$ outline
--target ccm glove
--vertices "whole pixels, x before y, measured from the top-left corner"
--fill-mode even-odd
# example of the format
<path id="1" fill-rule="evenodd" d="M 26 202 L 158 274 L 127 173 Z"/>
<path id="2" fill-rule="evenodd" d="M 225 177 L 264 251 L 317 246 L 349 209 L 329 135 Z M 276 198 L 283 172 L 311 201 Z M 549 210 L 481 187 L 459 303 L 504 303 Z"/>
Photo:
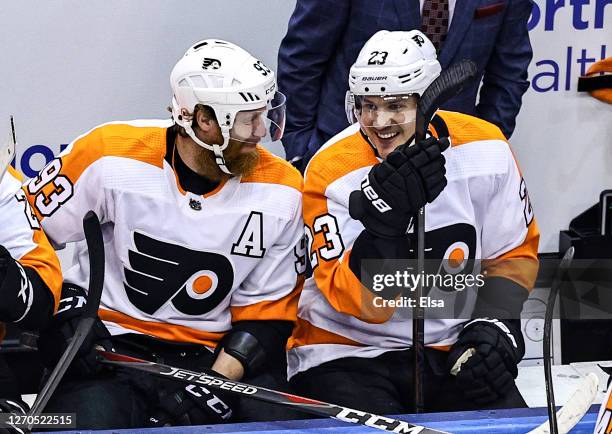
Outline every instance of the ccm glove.
<path id="1" fill-rule="evenodd" d="M 79 323 L 87 301 L 85 292 L 81 287 L 68 283 L 64 283 L 58 310 L 51 321 L 49 326 L 41 331 L 38 340 L 38 349 L 42 363 L 46 368 L 53 369 L 66 349 L 74 335 Z M 100 319 L 97 318 L 76 355 L 69 369 L 71 375 L 81 377 L 90 377 L 105 369 L 96 359 L 96 345 L 108 350 L 112 350 L 111 338 L 110 334 Z"/>
<path id="2" fill-rule="evenodd" d="M 483 318 L 469 321 L 461 332 L 457 341 L 452 347 L 448 359 L 448 364 L 451 374 L 456 376 L 456 380 L 465 397 L 478 404 L 485 404 L 490 403 L 506 395 L 513 386 L 518 373 L 517 366 L 525 352 L 523 336 L 511 321 Z"/>
<path id="3" fill-rule="evenodd" d="M 378 237 L 389 238 L 401 237 L 405 235 L 411 220 L 420 208 L 437 197 L 447 184 L 445 176 L 445 159 L 442 153 L 450 144 L 446 139 L 439 140 L 432 136 L 412 146 L 403 145 L 389 154 L 383 162 L 372 167 L 366 178 L 362 181 L 361 188 L 352 192 L 349 199 L 349 211 L 352 218 L 361 221 L 367 231 Z"/>
<path id="4" fill-rule="evenodd" d="M 158 404 L 148 422 L 148 427 L 180 426 L 214 424 L 226 422 L 232 415 L 232 407 L 236 399 L 229 394 L 225 394 L 219 391 L 213 392 L 201 385 L 190 384 L 170 392 L 161 392 Z M 224 376 L 216 372 L 210 371 L 214 376 L 225 378 Z"/>

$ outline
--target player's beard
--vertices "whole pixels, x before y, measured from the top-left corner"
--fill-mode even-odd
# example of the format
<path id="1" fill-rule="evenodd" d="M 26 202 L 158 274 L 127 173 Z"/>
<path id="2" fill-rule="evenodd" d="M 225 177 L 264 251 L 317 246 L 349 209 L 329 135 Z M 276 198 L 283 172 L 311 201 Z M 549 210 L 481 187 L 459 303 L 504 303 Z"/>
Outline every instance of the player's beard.
<path id="1" fill-rule="evenodd" d="M 223 154 L 228 170 L 235 176 L 241 176 L 243 177 L 251 175 L 259 162 L 259 153 L 257 149 L 247 152 L 242 152 L 243 143 L 238 141 L 230 140 L 228 147 L 224 150 Z M 219 167 L 216 163 L 214 154 L 211 150 L 200 154 L 199 158 L 201 167 L 205 167 L 206 176 L 214 180 L 220 180 L 228 176 Z"/>

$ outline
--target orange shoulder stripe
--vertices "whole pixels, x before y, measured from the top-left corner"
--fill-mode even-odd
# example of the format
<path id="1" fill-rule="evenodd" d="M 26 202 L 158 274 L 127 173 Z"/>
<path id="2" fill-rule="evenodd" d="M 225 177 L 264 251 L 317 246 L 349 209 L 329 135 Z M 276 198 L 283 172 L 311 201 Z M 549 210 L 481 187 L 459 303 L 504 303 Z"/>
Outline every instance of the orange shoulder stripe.
<path id="1" fill-rule="evenodd" d="M 507 140 L 499 128 L 495 125 L 489 122 L 470 115 L 454 112 L 440 110 L 437 113 L 445 122 L 450 134 L 452 146 L 459 146 L 466 143 L 483 140 L 500 140 L 506 142 Z M 436 136 L 438 135 L 432 125 L 431 128 Z"/>
<path id="2" fill-rule="evenodd" d="M 270 151 L 257 144 L 257 150 L 259 154 L 260 160 L 252 174 L 241 179 L 242 184 L 250 182 L 257 183 L 264 183 L 284 185 L 295 189 L 301 192 L 303 187 L 303 178 L 299 171 L 288 162 L 274 155 Z"/>
<path id="3" fill-rule="evenodd" d="M 363 137 L 359 131 L 336 142 L 317 153 L 309 163 L 306 175 L 306 179 L 305 190 L 314 191 L 320 193 L 324 193 L 327 187 L 332 183 L 343 176 L 353 171 L 361 168 L 379 163 L 371 146 Z"/>
<path id="4" fill-rule="evenodd" d="M 138 127 L 126 124 L 105 124 L 78 138 L 72 143 L 70 152 L 62 156 L 62 173 L 75 183 L 88 166 L 104 156 L 110 156 L 123 157 L 143 162 L 162 168 L 166 149 L 166 129 L 158 127 Z"/>

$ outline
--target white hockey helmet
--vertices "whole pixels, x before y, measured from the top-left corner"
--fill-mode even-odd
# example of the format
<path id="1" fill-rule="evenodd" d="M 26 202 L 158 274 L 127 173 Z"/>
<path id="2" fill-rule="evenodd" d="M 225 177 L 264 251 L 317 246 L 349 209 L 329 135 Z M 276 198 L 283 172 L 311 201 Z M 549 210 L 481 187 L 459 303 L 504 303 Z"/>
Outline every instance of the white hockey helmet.
<path id="1" fill-rule="evenodd" d="M 215 153 L 217 165 L 226 173 L 230 174 L 222 152 L 227 148 L 230 139 L 261 143 L 281 139 L 284 130 L 285 112 L 285 96 L 276 90 L 275 74 L 263 62 L 236 45 L 229 42 L 215 39 L 207 39 L 194 44 L 177 63 L 171 72 L 170 81 L 173 92 L 172 113 L 175 123 L 183 127 L 189 136 L 199 145 Z M 192 115 L 197 104 L 201 104 L 211 107 L 215 114 L 224 139 L 223 144 L 207 144 L 198 138 L 192 128 Z M 256 123 L 265 126 L 265 135 L 260 131 L 255 140 L 242 133 Z M 240 127 L 233 131 L 237 117 L 241 118 Z M 251 111 L 241 116 L 243 111 Z"/>
<path id="2" fill-rule="evenodd" d="M 354 111 L 355 107 L 355 96 L 363 96 L 367 95 L 382 96 L 415 95 L 420 97 L 429 86 L 439 75 L 441 71 L 441 67 L 437 59 L 435 48 L 431 42 L 422 32 L 417 30 L 407 31 L 391 31 L 381 30 L 376 33 L 365 43 L 349 72 L 349 88 L 346 99 L 346 113 L 350 123 L 356 122 Z"/>

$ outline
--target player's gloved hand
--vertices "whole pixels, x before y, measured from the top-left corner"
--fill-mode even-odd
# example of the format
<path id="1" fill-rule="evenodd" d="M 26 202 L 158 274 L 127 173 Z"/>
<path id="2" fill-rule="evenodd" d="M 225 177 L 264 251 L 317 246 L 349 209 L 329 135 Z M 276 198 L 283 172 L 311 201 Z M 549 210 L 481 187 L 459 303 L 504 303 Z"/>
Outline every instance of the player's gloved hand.
<path id="1" fill-rule="evenodd" d="M 0 245 L 0 284 L 2 283 L 9 267 L 14 263 L 14 260 L 8 251 L 4 246 Z"/>
<path id="2" fill-rule="evenodd" d="M 17 416 L 26 416 L 30 409 L 28 405 L 20 399 L 6 399 L 0 398 L 0 413 L 4 416 L 11 414 Z M 17 433 L 21 434 L 25 433 L 25 429 L 23 429 L 23 426 L 12 426 L 4 423 L 0 423 L 0 434 L 13 434 Z"/>
<path id="3" fill-rule="evenodd" d="M 4 246 L 0 245 L 0 298 L 4 300 L 0 304 L 0 321 L 5 322 L 11 322 L 17 320 L 21 315 L 26 307 L 22 301 L 20 304 L 20 309 L 18 309 L 14 302 L 9 303 L 7 299 L 10 298 L 5 294 L 16 294 L 14 285 L 22 280 L 19 277 L 23 269 L 21 269 L 8 251 Z"/>
<path id="4" fill-rule="evenodd" d="M 362 181 L 361 188 L 352 192 L 349 199 L 349 211 L 352 218 L 361 221 L 367 231 L 376 236 L 387 238 L 401 237 L 405 235 L 411 220 L 421 207 L 435 199 L 447 184 L 446 178 L 445 159 L 441 153 L 450 145 L 447 139 L 439 140 L 432 136 L 412 146 L 403 145 L 389 154 L 383 162 L 372 167 L 366 178 Z"/>
<path id="5" fill-rule="evenodd" d="M 484 318 L 469 321 L 461 332 L 457 341 L 452 347 L 448 359 L 448 366 L 452 375 L 456 375 L 457 386 L 464 392 L 465 397 L 478 404 L 484 404 L 492 402 L 506 395 L 513 386 L 518 373 L 517 366 L 525 352 L 524 340 L 521 332 L 510 321 Z"/>
<path id="6" fill-rule="evenodd" d="M 40 331 L 38 342 L 38 349 L 42 363 L 46 368 L 53 369 L 66 349 L 74 335 L 79 323 L 87 301 L 85 291 L 79 286 L 68 283 L 64 283 L 58 310 L 48 327 Z M 108 350 L 112 350 L 112 345 L 110 341 L 110 334 L 100 319 L 96 320 L 82 344 L 69 369 L 71 376 L 88 377 L 94 375 L 104 369 L 103 365 L 97 362 L 96 351 L 96 345 Z"/>
<path id="7" fill-rule="evenodd" d="M 229 394 L 223 393 L 217 390 L 213 391 L 203 386 L 191 384 L 166 393 L 161 392 L 159 402 L 148 422 L 148 427 L 180 426 L 214 424 L 226 422 L 232 417 L 232 407 L 235 403 L 236 399 Z M 220 373 L 210 371 L 216 376 L 225 378 Z"/>

